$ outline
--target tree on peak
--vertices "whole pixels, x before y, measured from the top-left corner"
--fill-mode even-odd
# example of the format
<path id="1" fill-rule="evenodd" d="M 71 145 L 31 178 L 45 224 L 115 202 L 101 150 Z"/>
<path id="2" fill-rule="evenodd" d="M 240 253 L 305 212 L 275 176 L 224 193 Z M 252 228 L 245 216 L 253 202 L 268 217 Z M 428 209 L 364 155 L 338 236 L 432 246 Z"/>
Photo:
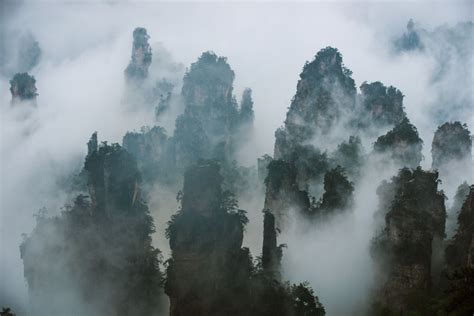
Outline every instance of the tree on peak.
<path id="1" fill-rule="evenodd" d="M 232 93 L 233 89 L 234 72 L 230 67 L 225 57 L 219 57 L 212 52 L 205 52 L 193 63 L 183 79 L 182 95 L 185 103 L 185 111 L 177 118 L 173 141 L 175 148 L 176 164 L 178 168 L 185 169 L 200 159 L 215 159 L 232 161 L 232 156 L 235 150 L 236 132 L 239 125 L 239 112 L 236 100 Z"/>
<path id="2" fill-rule="evenodd" d="M 396 164 L 401 164 L 402 167 L 410 167 L 414 168 L 418 166 L 422 159 L 422 153 L 421 153 L 423 142 L 419 135 L 416 127 L 410 123 L 410 122 L 406 116 L 402 121 L 391 130 L 378 138 L 374 145 L 375 152 L 380 153 L 388 153 Z"/>
<path id="3" fill-rule="evenodd" d="M 15 74 L 13 78 L 10 81 L 10 91 L 12 95 L 12 102 L 28 100 L 34 100 L 38 96 L 37 89 L 35 85 L 36 81 L 34 77 L 25 72 L 26 73 L 19 73 Z"/>
<path id="4" fill-rule="evenodd" d="M 388 126 L 393 126 L 401 122 L 406 115 L 404 111 L 403 100 L 404 97 L 401 91 L 392 86 L 387 87 L 380 81 L 369 83 L 365 82 L 360 86 L 362 103 L 362 115 L 361 120 L 364 121 L 362 125 L 364 126 L 369 125 L 375 125 L 375 127 Z"/>
<path id="5" fill-rule="evenodd" d="M 472 141 L 469 130 L 466 124 L 462 124 L 458 121 L 454 122 L 447 122 L 438 127 L 437 131 L 435 132 L 432 144 L 432 156 L 433 160 L 432 164 L 433 168 L 441 168 L 443 165 L 452 161 L 458 161 L 466 159 L 470 162 L 472 146 Z"/>
<path id="6" fill-rule="evenodd" d="M 297 86 L 297 90 L 286 116 L 285 127 L 276 132 L 275 153 L 275 158 L 279 159 L 290 154 L 296 145 L 304 145 L 312 139 L 318 136 L 330 137 L 334 126 L 341 123 L 346 125 L 347 113 L 354 112 L 356 97 L 356 90 L 354 81 L 351 77 L 351 72 L 342 64 L 342 56 L 336 48 L 328 47 L 319 51 L 312 62 L 307 62 L 304 66 Z"/>
<path id="7" fill-rule="evenodd" d="M 232 86 L 235 76 L 234 72 L 228 63 L 226 57 L 218 56 L 213 52 L 209 51 L 203 53 L 195 63 L 191 64 L 190 68 L 184 76 L 183 83 L 182 93 L 188 105 L 204 105 L 217 99 L 221 102 L 224 101 L 229 102 L 232 97 Z"/>

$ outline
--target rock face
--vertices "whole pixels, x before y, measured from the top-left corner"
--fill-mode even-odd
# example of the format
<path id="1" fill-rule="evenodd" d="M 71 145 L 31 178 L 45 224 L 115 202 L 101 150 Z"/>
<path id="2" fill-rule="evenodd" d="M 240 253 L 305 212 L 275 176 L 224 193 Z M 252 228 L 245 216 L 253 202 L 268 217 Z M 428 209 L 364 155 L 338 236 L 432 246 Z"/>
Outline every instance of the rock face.
<path id="1" fill-rule="evenodd" d="M 455 236 L 449 240 L 445 252 L 447 283 L 444 289 L 444 295 L 440 297 L 441 304 L 444 312 L 450 315 L 472 315 L 474 312 L 474 303 L 472 299 L 474 296 L 474 204 L 474 186 L 470 185 L 469 193 L 465 199 L 458 217 L 458 227 Z"/>
<path id="2" fill-rule="evenodd" d="M 268 166 L 268 174 L 265 181 L 266 187 L 266 191 L 264 209 L 269 211 L 276 217 L 276 225 L 278 229 L 281 229 L 288 225 L 289 218 L 292 211 L 298 213 L 307 212 L 311 206 L 307 192 L 299 190 L 296 180 L 296 168 L 291 163 L 281 160 L 272 160 Z"/>
<path id="3" fill-rule="evenodd" d="M 403 105 L 403 95 L 399 90 L 392 86 L 388 87 L 384 86 L 381 82 L 376 82 L 370 83 L 364 82 L 360 87 L 361 92 L 360 101 L 361 101 L 363 117 L 359 117 L 359 125 L 366 128 L 370 126 L 377 128 L 389 126 L 394 126 L 400 123 L 406 116 Z"/>
<path id="4" fill-rule="evenodd" d="M 240 106 L 240 110 L 239 114 L 240 120 L 240 124 L 246 126 L 251 126 L 253 125 L 254 117 L 253 104 L 252 95 L 252 91 L 250 88 L 246 88 L 243 92 L 241 101 Z"/>
<path id="5" fill-rule="evenodd" d="M 160 127 L 156 126 L 152 128 L 142 128 L 140 132 L 127 132 L 122 141 L 123 146 L 129 153 L 133 154 L 137 161 L 138 167 L 143 177 L 144 182 L 148 184 L 154 181 L 158 181 L 162 183 L 166 183 L 172 180 L 172 169 L 173 165 L 172 158 L 170 155 L 169 140 L 165 130 Z"/>
<path id="6" fill-rule="evenodd" d="M 385 216 L 385 227 L 381 234 L 375 238 L 372 250 L 378 272 L 377 289 L 375 300 L 376 304 L 376 314 L 391 314 L 400 315 L 416 311 L 425 315 L 430 305 L 428 301 L 431 288 L 432 245 L 438 241 L 444 239 L 445 216 L 444 197 L 442 193 L 438 191 L 438 173 L 425 171 L 420 168 L 415 170 L 401 169 L 397 177 L 393 177 L 391 187 L 395 191 L 392 201 L 380 204 L 390 207 Z"/>
<path id="7" fill-rule="evenodd" d="M 337 167 L 327 172 L 324 177 L 324 192 L 320 202 L 312 212 L 315 214 L 329 214 L 338 211 L 346 210 L 353 202 L 353 194 L 354 188 L 353 184 L 348 180 L 342 167 L 338 166 Z"/>
<path id="8" fill-rule="evenodd" d="M 24 264 L 24 272 L 28 285 L 32 307 L 36 315 L 69 315 L 73 309 L 76 313 L 86 315 L 147 315 L 156 314 L 159 310 L 162 276 L 159 267 L 159 251 L 151 245 L 151 235 L 154 231 L 153 221 L 140 197 L 139 181 L 140 177 L 133 157 L 118 145 L 97 144 L 97 137 L 95 133 L 88 145 L 89 152 L 85 162 L 90 198 L 80 194 L 71 206 L 67 206 L 59 216 L 49 218 L 42 214 L 38 214 L 36 227 L 21 245 L 21 254 Z"/>
<path id="9" fill-rule="evenodd" d="M 446 261 L 448 266 L 453 270 L 457 268 L 467 267 L 474 268 L 474 186 L 470 185 L 469 193 L 465 199 L 458 216 L 458 227 L 455 235 L 449 243 L 446 249 Z"/>
<path id="10" fill-rule="evenodd" d="M 240 136 L 238 140 L 238 144 L 244 144 L 250 140 L 253 136 L 254 128 L 254 115 L 252 95 L 252 91 L 250 88 L 246 88 L 243 92 L 240 104 L 239 115 L 239 132 Z"/>
<path id="11" fill-rule="evenodd" d="M 432 146 L 432 167 L 438 169 L 445 167 L 448 164 L 452 162 L 460 162 L 465 161 L 472 164 L 472 142 L 469 131 L 466 124 L 462 124 L 458 122 L 447 122 L 440 126 L 438 128 L 434 135 Z"/>
<path id="12" fill-rule="evenodd" d="M 0 315 L 3 316 L 15 316 L 17 315 L 13 313 L 10 308 L 6 308 L 4 307 L 3 307 L 1 312 L 0 310 Z"/>
<path id="13" fill-rule="evenodd" d="M 169 264 L 167 274 L 166 292 L 169 296 L 171 304 L 170 315 L 233 315 L 237 313 L 239 302 L 230 299 L 250 276 L 249 257 L 248 249 L 241 248 L 243 237 L 244 215 L 233 208 L 231 201 L 227 201 L 221 190 L 222 180 L 217 163 L 208 162 L 187 170 L 185 176 L 182 199 L 182 210 L 171 219 L 167 232 L 172 252 L 172 258 Z"/>
<path id="14" fill-rule="evenodd" d="M 414 22 L 411 18 L 407 23 L 406 32 L 399 38 L 395 40 L 394 44 L 395 48 L 399 51 L 406 51 L 423 50 L 424 46 L 419 35 Z"/>
<path id="15" fill-rule="evenodd" d="M 312 290 L 305 284 L 289 286 L 278 281 L 279 275 L 280 248 L 276 244 L 276 230 L 274 226 L 273 216 L 269 213 L 265 213 L 264 238 L 262 261 L 262 268 L 254 267 L 248 248 L 242 248 L 243 232 L 247 220 L 243 211 L 237 209 L 237 202 L 221 189 L 222 178 L 219 172 L 219 165 L 214 161 L 202 161 L 186 170 L 183 190 L 181 197 L 182 209 L 170 220 L 167 232 L 172 252 L 167 271 L 166 292 L 170 298 L 170 315 L 174 316 L 255 315 L 281 316 L 308 315 L 320 316 L 325 314 L 324 308 Z"/>
<path id="16" fill-rule="evenodd" d="M 277 245 L 277 232 L 275 224 L 275 217 L 270 211 L 266 210 L 264 212 L 264 233 L 263 237 L 262 260 L 262 267 L 264 271 L 271 277 L 278 280 L 281 278 L 280 272 L 280 268 L 282 255 L 282 251 L 281 246 Z"/>
<path id="17" fill-rule="evenodd" d="M 257 159 L 257 167 L 259 183 L 263 184 L 268 174 L 268 167 L 271 162 L 273 159 L 272 157 L 267 154 L 266 154 L 261 157 Z"/>
<path id="18" fill-rule="evenodd" d="M 275 134 L 276 138 L 274 158 L 287 160 L 294 150 L 294 146 L 304 144 L 317 136 L 329 134 L 332 128 L 338 124 L 343 124 L 344 114 L 353 111 L 355 105 L 356 93 L 355 83 L 351 76 L 351 71 L 344 67 L 341 55 L 336 48 L 328 47 L 318 52 L 313 61 L 305 64 L 297 86 L 297 92 L 291 103 L 285 122 L 285 126 Z"/>
<path id="19" fill-rule="evenodd" d="M 457 227 L 457 218 L 466 198 L 468 197 L 470 191 L 470 187 L 467 182 L 463 182 L 462 184 L 457 187 L 456 193 L 453 199 L 453 202 L 449 210 L 447 215 L 446 230 L 447 238 L 451 239 L 455 234 Z"/>
<path id="20" fill-rule="evenodd" d="M 27 73 L 17 73 L 10 81 L 10 90 L 12 97 L 12 104 L 14 104 L 23 101 L 35 101 L 38 94 L 37 91 L 35 78 Z"/>
<path id="21" fill-rule="evenodd" d="M 235 99 L 232 93 L 233 87 L 234 73 L 227 62 L 225 57 L 219 57 L 211 52 L 204 52 L 197 62 L 193 63 L 183 80 L 182 96 L 185 103 L 185 112 L 177 118 L 173 140 L 175 148 L 176 165 L 183 170 L 200 159 L 217 159 L 221 161 L 231 161 L 234 150 L 234 136 L 239 124 L 239 113 Z"/>
<path id="22" fill-rule="evenodd" d="M 126 79 L 131 80 L 140 81 L 144 79 L 148 76 L 148 70 L 150 65 L 152 61 L 152 55 L 151 48 L 148 42 L 149 38 L 150 38 L 145 28 L 137 27 L 133 32 L 133 43 L 131 60 L 129 64 L 125 70 Z"/>
<path id="23" fill-rule="evenodd" d="M 374 145 L 374 152 L 381 154 L 386 154 L 397 166 L 404 167 L 416 168 L 420 163 L 422 159 L 422 148 L 423 142 L 419 136 L 416 127 L 409 122 L 408 118 L 404 118 L 401 123 L 396 126 L 386 134 L 378 138 Z"/>
<path id="24" fill-rule="evenodd" d="M 364 158 L 365 154 L 360 138 L 356 136 L 350 136 L 348 140 L 343 142 L 338 145 L 336 150 L 331 154 L 331 158 L 334 162 L 336 166 L 340 166 L 347 172 L 347 176 L 353 181 L 359 179 L 360 174 L 360 170 L 364 162 Z"/>

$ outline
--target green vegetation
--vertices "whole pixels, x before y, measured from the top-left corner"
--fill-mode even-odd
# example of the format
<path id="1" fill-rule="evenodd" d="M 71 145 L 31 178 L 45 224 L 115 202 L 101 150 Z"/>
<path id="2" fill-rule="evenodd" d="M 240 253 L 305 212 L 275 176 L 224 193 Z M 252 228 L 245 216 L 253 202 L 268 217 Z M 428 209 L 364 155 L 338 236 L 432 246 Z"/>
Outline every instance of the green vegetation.
<path id="1" fill-rule="evenodd" d="M 152 246 L 151 236 L 155 230 L 152 218 L 145 203 L 141 200 L 139 186 L 140 176 L 134 158 L 117 144 L 110 145 L 103 143 L 94 149 L 93 140 L 85 163 L 90 197 L 79 195 L 71 206 L 66 206 L 59 216 L 46 217 L 43 211 L 38 215 L 36 227 L 21 245 L 21 254 L 24 264 L 25 277 L 29 286 L 33 307 L 47 315 L 68 315 L 71 308 L 81 313 L 135 315 L 139 314 L 150 315 L 158 312 L 163 279 L 160 267 L 160 251 Z"/>
<path id="2" fill-rule="evenodd" d="M 376 82 L 370 83 L 364 82 L 360 87 L 361 92 L 362 106 L 363 111 L 358 119 L 358 124 L 365 128 L 369 126 L 377 127 L 390 126 L 394 126 L 400 123 L 406 115 L 403 105 L 403 94 L 399 90 L 392 86 L 388 87 L 384 86 L 381 82 Z"/>
<path id="3" fill-rule="evenodd" d="M 12 95 L 13 100 L 30 100 L 35 99 L 38 94 L 35 84 L 36 82 L 35 78 L 27 73 L 16 73 L 10 81 L 10 91 Z"/>
<path id="4" fill-rule="evenodd" d="M 219 171 L 219 164 L 215 161 L 201 161 L 196 165 L 191 167 L 186 171 L 183 192 L 179 197 L 183 206 L 169 223 L 167 233 L 172 251 L 172 257 L 168 262 L 165 292 L 171 297 L 171 315 L 283 315 L 324 315 L 324 309 L 312 289 L 305 284 L 290 286 L 275 279 L 273 274 L 269 274 L 267 264 L 257 267 L 253 264 L 251 256 L 247 248 L 241 248 L 244 228 L 248 221 L 243 210 L 238 209 L 237 201 L 231 193 L 221 192 L 222 178 Z M 267 225 L 265 234 L 273 234 L 273 250 L 278 252 L 275 228 Z M 264 257 L 268 258 L 265 252 L 266 248 L 264 243 Z M 200 185 L 204 182 L 205 186 Z"/>
<path id="5" fill-rule="evenodd" d="M 131 60 L 129 64 L 125 70 L 125 75 L 127 79 L 140 80 L 145 79 L 148 75 L 148 69 L 152 61 L 152 55 L 151 48 L 148 42 L 149 38 L 150 38 L 145 28 L 137 27 L 133 33 L 133 40 L 132 55 Z"/>
<path id="6" fill-rule="evenodd" d="M 433 159 L 432 164 L 433 168 L 439 168 L 445 166 L 448 162 L 467 160 L 469 163 L 472 158 L 471 152 L 472 150 L 472 140 L 466 124 L 462 124 L 458 121 L 454 122 L 447 122 L 438 127 L 437 131 L 435 132 L 432 144 L 432 157 Z"/>
<path id="7" fill-rule="evenodd" d="M 408 118 L 405 117 L 402 121 L 386 134 L 378 138 L 374 145 L 375 152 L 380 153 L 386 153 L 398 164 L 402 167 L 409 167 L 416 168 L 420 163 L 422 159 L 422 153 L 421 153 L 423 142 L 419 136 L 416 127 L 409 122 Z"/>

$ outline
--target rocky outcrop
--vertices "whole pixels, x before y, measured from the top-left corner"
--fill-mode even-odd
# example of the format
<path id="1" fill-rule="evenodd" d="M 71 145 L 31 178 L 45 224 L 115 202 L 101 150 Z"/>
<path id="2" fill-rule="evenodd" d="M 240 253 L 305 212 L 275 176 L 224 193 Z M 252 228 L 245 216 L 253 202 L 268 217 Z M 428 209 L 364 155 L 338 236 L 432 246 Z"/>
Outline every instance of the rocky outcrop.
<path id="1" fill-rule="evenodd" d="M 0 310 L 0 315 L 3 316 L 15 316 L 17 315 L 13 313 L 10 308 L 6 308 L 4 307 L 3 307 L 1 312 Z"/>
<path id="2" fill-rule="evenodd" d="M 264 207 L 265 210 L 269 210 L 275 217 L 276 221 L 276 227 L 280 230 L 287 226 L 293 212 L 299 213 L 303 213 L 308 211 L 310 207 L 310 201 L 307 192 L 299 190 L 296 177 L 296 168 L 291 163 L 281 160 L 272 160 L 268 166 L 268 174 L 265 181 L 266 187 L 266 191 Z"/>
<path id="3" fill-rule="evenodd" d="M 204 52 L 197 62 L 193 63 L 183 79 L 182 95 L 185 105 L 185 112 L 177 118 L 173 140 L 175 148 L 175 157 L 178 168 L 184 169 L 200 159 L 217 159 L 221 161 L 232 161 L 235 147 L 234 135 L 239 125 L 239 113 L 233 93 L 234 72 L 230 67 L 225 57 L 219 57 L 211 52 Z"/>
<path id="4" fill-rule="evenodd" d="M 145 28 L 137 27 L 133 32 L 133 41 L 131 61 L 125 70 L 125 76 L 127 80 L 132 81 L 137 81 L 139 82 L 147 78 L 148 74 L 148 70 L 150 65 L 152 61 L 152 55 L 151 48 L 148 42 L 149 38 L 150 38 Z"/>
<path id="5" fill-rule="evenodd" d="M 267 154 L 266 154 L 261 157 L 257 159 L 257 167 L 258 177 L 259 183 L 263 184 L 268 174 L 268 167 L 271 162 L 273 158 Z"/>
<path id="6" fill-rule="evenodd" d="M 243 92 L 240 104 L 239 113 L 239 136 L 237 142 L 241 145 L 246 143 L 252 139 L 254 131 L 254 114 L 253 105 L 254 103 L 252 97 L 252 91 L 250 88 L 246 88 Z"/>
<path id="7" fill-rule="evenodd" d="M 374 82 L 370 83 L 364 82 L 360 87 L 361 93 L 360 97 L 361 109 L 361 115 L 358 119 L 357 124 L 359 128 L 374 128 L 393 127 L 401 122 L 406 116 L 403 105 L 403 94 L 393 86 L 387 87 L 380 82 Z"/>
<path id="8" fill-rule="evenodd" d="M 244 214 L 235 209 L 235 203 L 224 195 L 221 189 L 222 178 L 219 172 L 219 166 L 212 162 L 204 162 L 187 170 L 185 175 L 182 198 L 182 207 L 178 214 L 172 217 L 167 230 L 167 234 L 172 252 L 172 258 L 169 263 L 167 273 L 166 292 L 170 298 L 170 315 L 237 315 L 239 302 L 233 299 L 239 289 L 244 286 L 250 275 L 249 249 L 241 248 L 243 239 L 243 229 L 246 219 Z"/>
<path id="9" fill-rule="evenodd" d="M 264 210 L 264 225 L 263 236 L 262 259 L 262 267 L 264 272 L 272 278 L 280 280 L 281 276 L 280 273 L 280 269 L 282 254 L 282 246 L 277 244 L 277 230 L 275 224 L 275 216 L 268 210 Z"/>
<path id="10" fill-rule="evenodd" d="M 438 127 L 437 131 L 435 132 L 432 144 L 432 167 L 438 169 L 447 167 L 450 163 L 455 162 L 453 163 L 465 162 L 472 165 L 472 140 L 466 124 L 462 124 L 457 121 L 455 122 L 447 122 Z"/>
<path id="11" fill-rule="evenodd" d="M 365 156 L 364 149 L 362 145 L 360 137 L 356 136 L 350 136 L 348 140 L 343 142 L 338 145 L 336 150 L 332 153 L 330 157 L 336 166 L 341 166 L 347 172 L 347 176 L 353 181 L 359 180 L 361 167 L 363 166 Z"/>
<path id="12" fill-rule="evenodd" d="M 404 51 L 408 51 L 423 50 L 424 46 L 418 31 L 415 26 L 414 20 L 410 19 L 407 24 L 406 28 L 406 32 L 394 41 L 394 47 L 400 52 Z"/>
<path id="13" fill-rule="evenodd" d="M 246 88 L 243 92 L 240 105 L 239 116 L 239 120 L 241 125 L 249 127 L 253 126 L 254 118 L 253 104 L 252 95 L 252 91 L 250 88 Z"/>
<path id="14" fill-rule="evenodd" d="M 327 172 L 324 177 L 324 192 L 321 199 L 317 205 L 312 206 L 311 213 L 315 215 L 328 215 L 340 211 L 347 210 L 353 203 L 353 194 L 354 188 L 353 183 L 348 180 L 343 168 L 339 166 Z"/>
<path id="15" fill-rule="evenodd" d="M 444 253 L 446 265 L 444 273 L 445 280 L 442 288 L 442 292 L 437 298 L 444 313 L 450 315 L 472 315 L 474 312 L 474 303 L 472 299 L 474 296 L 474 201 L 474 186 L 471 185 L 468 194 L 465 198 L 458 216 L 458 225 L 456 233 L 448 242 Z"/>
<path id="16" fill-rule="evenodd" d="M 388 162 L 387 158 L 393 161 L 396 166 L 415 168 L 419 165 L 423 157 L 422 154 L 422 148 L 423 142 L 419 136 L 416 127 L 409 122 L 408 118 L 405 117 L 402 122 L 384 135 L 380 136 L 374 144 L 374 152 L 385 156 L 384 162 Z"/>
<path id="17" fill-rule="evenodd" d="M 469 267 L 474 268 L 474 186 L 470 185 L 469 193 L 466 197 L 458 215 L 458 225 L 456 233 L 449 243 L 446 249 L 446 261 L 448 266 L 452 270 L 465 267 Z"/>
<path id="18" fill-rule="evenodd" d="M 186 170 L 182 195 L 180 195 L 182 206 L 181 210 L 171 218 L 167 232 L 172 252 L 167 271 L 166 292 L 170 298 L 170 315 L 188 316 L 221 315 L 238 316 L 243 315 L 258 316 L 263 315 L 276 316 L 311 315 L 318 316 L 326 314 L 324 308 L 307 284 L 291 285 L 279 283 L 279 264 L 281 253 L 276 241 L 276 231 L 272 215 L 266 211 L 264 222 L 264 240 L 262 258 L 262 267 L 254 267 L 248 248 L 242 248 L 243 230 L 247 220 L 243 211 L 237 209 L 237 202 L 229 195 L 221 190 L 222 177 L 219 172 L 219 165 L 214 161 L 202 161 Z"/>
<path id="19" fill-rule="evenodd" d="M 297 86 L 297 91 L 291 103 L 285 122 L 285 126 L 276 133 L 274 158 L 287 160 L 294 150 L 294 146 L 302 145 L 319 135 L 328 135 L 335 125 L 344 123 L 345 114 L 354 110 L 356 94 L 355 82 L 351 77 L 351 71 L 344 67 L 341 55 L 337 49 L 328 47 L 318 52 L 313 61 L 305 64 Z"/>
<path id="20" fill-rule="evenodd" d="M 30 295 L 31 306 L 36 315 L 52 316 L 69 315 L 72 311 L 80 315 L 150 315 L 158 313 L 160 306 L 162 275 L 159 269 L 159 251 L 151 245 L 151 235 L 154 231 L 153 220 L 149 214 L 147 206 L 141 199 L 139 184 L 140 176 L 133 157 L 118 145 L 97 144 L 97 137 L 95 133 L 89 143 L 85 166 L 88 182 L 89 197 L 80 194 L 71 206 L 66 206 L 58 216 L 48 218 L 43 212 L 38 214 L 36 226 L 32 232 L 21 245 L 21 255 L 24 265 L 24 272 Z"/>
<path id="21" fill-rule="evenodd" d="M 127 132 L 122 141 L 123 147 L 136 158 L 139 169 L 145 183 L 149 184 L 158 182 L 163 183 L 168 183 L 172 182 L 174 177 L 173 170 L 174 165 L 170 151 L 169 139 L 164 128 L 156 126 L 152 128 L 143 127 L 140 132 Z"/>
<path id="22" fill-rule="evenodd" d="M 470 185 L 466 182 L 464 182 L 460 185 L 459 185 L 454 196 L 453 201 L 449 209 L 447 214 L 446 227 L 446 234 L 448 239 L 451 239 L 455 234 L 457 227 L 457 220 L 462 207 L 465 201 L 468 196 L 470 191 Z"/>
<path id="23" fill-rule="evenodd" d="M 12 104 L 24 101 L 31 101 L 35 102 L 37 95 L 38 95 L 36 86 L 36 82 L 35 78 L 27 73 L 17 73 L 10 81 L 10 90 L 12 97 Z"/>
<path id="24" fill-rule="evenodd" d="M 444 197 L 442 193 L 438 191 L 438 174 L 418 168 L 414 170 L 404 169 L 400 170 L 398 176 L 393 178 L 391 187 L 394 191 L 393 199 L 382 204 L 390 207 L 385 216 L 385 226 L 383 230 L 374 240 L 372 251 L 377 269 L 377 291 L 375 292 L 376 314 L 385 314 L 403 315 L 409 312 L 428 313 L 432 274 L 431 274 L 433 246 L 444 238 L 445 216 Z"/>

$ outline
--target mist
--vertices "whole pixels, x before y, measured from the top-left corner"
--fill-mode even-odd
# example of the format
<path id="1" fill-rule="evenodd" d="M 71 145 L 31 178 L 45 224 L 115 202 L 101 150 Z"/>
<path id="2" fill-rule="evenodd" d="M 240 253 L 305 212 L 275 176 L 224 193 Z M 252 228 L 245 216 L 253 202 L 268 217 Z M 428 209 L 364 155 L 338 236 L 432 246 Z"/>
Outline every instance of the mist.
<path id="1" fill-rule="evenodd" d="M 170 113 L 156 121 L 153 107 L 132 107 L 127 102 L 124 70 L 130 60 L 133 30 L 139 26 L 147 29 L 153 54 L 152 78 L 170 78 L 179 84 L 172 93 L 179 94 L 184 71 L 206 50 L 225 57 L 235 73 L 234 94 L 239 98 L 246 87 L 252 88 L 255 114 L 254 137 L 239 153 L 239 163 L 250 168 L 262 154 L 273 154 L 276 129 L 283 124 L 304 63 L 311 60 L 320 49 L 329 46 L 337 47 L 343 56 L 345 66 L 351 70 L 357 87 L 364 82 L 380 81 L 388 86 L 393 85 L 403 92 L 405 111 L 424 142 L 422 168 L 431 169 L 431 144 L 436 127 L 447 120 L 460 120 L 474 130 L 472 54 L 465 60 L 453 53 L 450 57 L 453 65 L 440 79 L 434 80 L 440 66 L 436 51 L 447 43 L 430 42 L 425 52 L 393 54 L 393 40 L 402 34 L 409 19 L 429 31 L 441 25 L 455 26 L 458 22 L 473 21 L 474 4 L 470 1 L 435 2 L 428 1 L 382 2 L 339 1 L 335 2 L 220 2 L 84 1 L 4 1 L 0 2 L 0 45 L 11 45 L 19 33 L 30 32 L 38 42 L 42 52 L 40 62 L 28 72 L 35 77 L 38 90 L 37 107 L 31 113 L 12 107 L 9 81 L 13 74 L 10 65 L 0 76 L 1 139 L 0 200 L 0 254 L 0 305 L 8 305 L 20 316 L 28 311 L 28 295 L 19 248 L 24 233 L 29 234 L 35 225 L 35 214 L 44 207 L 54 214 L 72 197 L 62 187 L 67 178 L 80 172 L 87 149 L 86 142 L 95 130 L 108 143 L 121 143 L 126 132 L 157 124 L 165 127 L 169 135 L 173 134 L 175 118 L 183 111 L 179 98 L 174 99 Z M 373 275 L 368 245 L 374 233 L 373 214 L 377 207 L 376 189 L 381 181 L 395 175 L 397 168 L 377 169 L 367 163 L 355 192 L 355 205 L 350 212 L 331 219 L 330 223 L 307 228 L 303 220 L 295 216 L 288 230 L 279 236 L 279 242 L 287 244 L 283 259 L 283 275 L 293 282 L 308 281 L 326 307 L 328 315 L 366 314 Z M 177 208 L 176 193 L 156 185 L 148 202 L 157 230 L 152 240 L 169 257 L 169 246 L 164 234 L 166 223 Z M 264 192 L 258 192 L 248 198 L 241 197 L 240 207 L 246 209 L 250 220 L 243 243 L 255 256 L 260 256 L 263 230 L 262 215 Z M 444 117 L 432 108 L 451 107 L 448 103 L 440 104 L 439 86 L 443 89 L 443 102 L 463 88 L 470 106 L 458 107 L 452 116 Z M 450 200 L 454 196 L 457 186 L 463 182 L 473 183 L 473 172 L 446 176 L 442 186 Z M 362 140 L 366 152 L 370 152 L 376 139 Z M 321 146 L 330 152 L 334 149 L 334 143 Z M 346 130 L 337 131 L 341 139 L 346 139 Z M 157 62 L 162 55 L 165 60 L 159 66 Z M 166 66 L 179 65 L 176 69 Z"/>

